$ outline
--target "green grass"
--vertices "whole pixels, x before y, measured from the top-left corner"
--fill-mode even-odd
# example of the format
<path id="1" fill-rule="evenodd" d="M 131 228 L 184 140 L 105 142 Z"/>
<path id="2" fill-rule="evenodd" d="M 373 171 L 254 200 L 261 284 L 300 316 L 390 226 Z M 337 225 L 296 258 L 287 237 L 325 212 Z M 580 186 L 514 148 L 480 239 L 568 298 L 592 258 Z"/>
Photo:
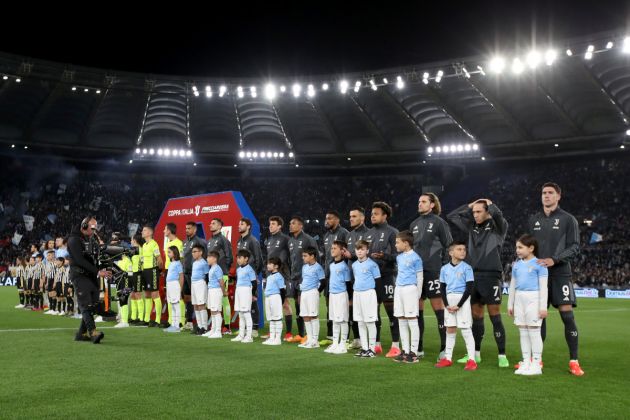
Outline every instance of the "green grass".
<path id="1" fill-rule="evenodd" d="M 259 339 L 248 345 L 222 340 L 210 340 L 188 334 L 168 335 L 158 329 L 132 328 L 119 330 L 105 329 L 106 336 L 101 345 L 73 342 L 73 335 L 79 321 L 14 309 L 18 295 L 14 288 L 2 287 L 0 291 L 0 360 L 4 390 L 0 396 L 0 418 L 94 418 L 98 416 L 120 418 L 202 418 L 213 417 L 236 418 L 440 418 L 444 417 L 551 418 L 628 418 L 627 392 L 630 363 L 625 353 L 630 342 L 630 302 L 619 300 L 580 300 L 576 316 L 580 334 L 580 361 L 587 375 L 577 378 L 567 373 L 568 354 L 561 322 L 556 312 L 551 313 L 544 353 L 545 373 L 540 377 L 518 377 L 509 369 L 498 369 L 496 362 L 496 348 L 488 320 L 482 351 L 483 361 L 478 372 L 464 372 L 462 365 L 440 370 L 434 368 L 438 342 L 435 321 L 429 308 L 425 337 L 427 358 L 416 365 L 400 365 L 382 357 L 366 360 L 347 355 L 329 355 L 320 350 L 298 349 L 294 343 L 271 348 L 261 345 Z M 517 329 L 505 315 L 510 363 L 517 362 L 520 354 Z M 458 335 L 455 356 L 464 355 L 463 339 Z M 389 348 L 389 331 L 385 328 L 385 347 Z"/>

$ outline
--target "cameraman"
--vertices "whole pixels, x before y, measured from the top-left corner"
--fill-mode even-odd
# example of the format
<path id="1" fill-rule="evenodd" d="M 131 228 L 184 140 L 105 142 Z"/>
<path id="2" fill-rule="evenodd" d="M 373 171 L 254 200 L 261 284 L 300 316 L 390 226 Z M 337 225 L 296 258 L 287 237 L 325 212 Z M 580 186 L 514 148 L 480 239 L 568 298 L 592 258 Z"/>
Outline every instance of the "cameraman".
<path id="1" fill-rule="evenodd" d="M 82 317 L 80 327 L 75 337 L 75 341 L 91 341 L 97 345 L 102 339 L 105 333 L 97 331 L 93 317 L 96 312 L 99 302 L 99 292 L 98 277 L 108 278 L 112 276 L 111 272 L 104 270 L 99 271 L 96 265 L 96 259 L 98 254 L 99 244 L 95 237 L 95 230 L 97 226 L 97 222 L 94 216 L 88 216 L 82 221 L 78 231 L 75 227 L 68 238 L 68 250 L 70 258 L 70 279 L 76 288 L 78 304 Z"/>

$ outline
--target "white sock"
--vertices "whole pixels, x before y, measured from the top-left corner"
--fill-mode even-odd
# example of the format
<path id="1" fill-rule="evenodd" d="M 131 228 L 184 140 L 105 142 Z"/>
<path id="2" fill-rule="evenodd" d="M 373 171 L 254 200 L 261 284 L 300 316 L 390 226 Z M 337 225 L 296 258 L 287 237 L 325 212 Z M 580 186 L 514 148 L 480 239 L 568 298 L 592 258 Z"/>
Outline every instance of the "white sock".
<path id="1" fill-rule="evenodd" d="M 341 328 L 340 336 L 340 340 L 339 343 L 341 344 L 345 344 L 347 340 L 349 331 L 349 327 L 348 322 L 342 322 L 340 326 Z"/>
<path id="2" fill-rule="evenodd" d="M 419 326 L 417 320 L 413 319 L 411 320 L 407 320 L 410 331 L 411 342 L 410 347 L 410 351 L 417 354 L 419 345 L 420 337 L 420 333 Z"/>
<path id="3" fill-rule="evenodd" d="M 529 327 L 528 330 L 531 346 L 532 358 L 534 362 L 540 362 L 542 358 L 543 347 L 543 343 L 540 331 L 540 328 L 536 327 Z"/>
<path id="4" fill-rule="evenodd" d="M 399 321 L 400 340 L 402 344 L 402 349 L 404 353 L 410 353 L 410 336 L 409 323 L 407 319 L 400 318 Z"/>
<path id="5" fill-rule="evenodd" d="M 530 339 L 529 331 L 527 327 L 519 326 L 520 341 L 522 353 L 522 360 L 528 362 L 530 361 L 531 357 L 532 349 L 532 345 Z"/>
<path id="6" fill-rule="evenodd" d="M 251 313 L 250 311 L 244 313 L 245 321 L 245 326 L 246 330 L 245 335 L 246 337 L 251 338 L 252 336 L 253 322 L 252 318 Z"/>
<path id="7" fill-rule="evenodd" d="M 313 333 L 312 329 L 312 325 L 310 321 L 306 321 L 305 319 L 304 323 L 305 327 L 305 331 L 309 340 L 311 340 L 311 338 Z"/>
<path id="8" fill-rule="evenodd" d="M 172 326 L 179 328 L 179 323 L 180 319 L 179 308 L 180 308 L 179 303 L 171 304 L 172 316 Z"/>
<path id="9" fill-rule="evenodd" d="M 203 328 L 207 330 L 208 324 L 208 314 L 206 309 L 202 309 L 204 310 L 200 311 L 202 319 L 202 324 Z"/>
<path id="10" fill-rule="evenodd" d="M 202 327 L 203 329 L 202 316 L 201 311 L 197 310 L 195 310 L 195 315 L 197 323 L 197 328 L 201 329 Z"/>
<path id="11" fill-rule="evenodd" d="M 369 322 L 365 324 L 367 324 L 368 334 L 369 349 L 373 351 L 375 351 L 376 341 L 376 334 L 377 330 L 376 323 L 374 322 Z"/>
<path id="12" fill-rule="evenodd" d="M 359 327 L 359 331 L 361 346 L 362 350 L 367 350 L 369 349 L 368 338 L 368 331 L 366 323 L 362 321 L 358 322 Z"/>
<path id="13" fill-rule="evenodd" d="M 334 322 L 333 325 L 333 341 L 332 345 L 336 347 L 339 343 L 340 334 L 341 330 L 341 323 L 337 322 Z"/>
<path id="14" fill-rule="evenodd" d="M 273 331 L 273 338 L 276 342 L 281 340 L 282 326 L 282 322 L 281 320 L 271 321 L 270 327 Z"/>
<path id="15" fill-rule="evenodd" d="M 241 338 L 245 336 L 246 328 L 246 323 L 244 318 L 245 314 L 243 312 L 239 312 L 239 331 L 238 336 L 242 337 Z"/>
<path id="16" fill-rule="evenodd" d="M 445 359 L 452 360 L 452 356 L 455 345 L 456 339 L 456 333 L 451 333 L 447 332 L 446 335 L 445 355 Z"/>
<path id="17" fill-rule="evenodd" d="M 475 347 L 474 336 L 473 336 L 471 328 L 462 328 L 460 330 L 466 346 L 469 361 L 470 360 L 474 360 L 475 351 Z"/>
<path id="18" fill-rule="evenodd" d="M 216 333 L 220 332 L 221 326 L 221 316 L 216 314 L 212 314 L 211 317 L 212 323 L 211 328 L 212 334 L 216 334 Z"/>
<path id="19" fill-rule="evenodd" d="M 316 318 L 312 320 L 311 319 L 312 338 L 310 341 L 313 343 L 317 343 L 319 334 L 320 326 L 319 320 L 320 319 Z"/>

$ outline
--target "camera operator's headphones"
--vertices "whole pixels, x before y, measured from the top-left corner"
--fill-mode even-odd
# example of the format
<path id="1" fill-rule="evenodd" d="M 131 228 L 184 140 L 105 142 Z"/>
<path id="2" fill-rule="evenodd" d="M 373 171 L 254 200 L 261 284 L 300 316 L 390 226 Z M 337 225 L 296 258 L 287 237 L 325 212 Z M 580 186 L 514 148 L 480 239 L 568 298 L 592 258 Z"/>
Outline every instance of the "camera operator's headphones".
<path id="1" fill-rule="evenodd" d="M 90 227 L 89 225 L 89 221 L 95 218 L 92 216 L 88 216 L 84 218 L 81 223 L 81 228 L 82 230 L 86 230 Z"/>

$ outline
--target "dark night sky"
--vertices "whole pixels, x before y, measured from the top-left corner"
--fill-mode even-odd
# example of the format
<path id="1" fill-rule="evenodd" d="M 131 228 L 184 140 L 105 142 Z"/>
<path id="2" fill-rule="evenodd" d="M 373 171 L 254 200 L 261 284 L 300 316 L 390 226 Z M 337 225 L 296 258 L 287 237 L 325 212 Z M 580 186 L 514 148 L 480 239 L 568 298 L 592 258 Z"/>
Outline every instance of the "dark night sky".
<path id="1" fill-rule="evenodd" d="M 167 74 L 236 77 L 269 77 L 351 72 L 442 60 L 509 49 L 516 45 L 531 45 L 532 40 L 543 43 L 629 27 L 630 8 L 628 2 L 618 1 L 583 2 L 579 1 L 515 2 L 510 0 L 460 3 L 438 0 L 430 2 L 424 0 L 400 7 L 394 2 L 369 5 L 339 5 L 310 2 L 294 2 L 309 5 L 303 8 L 269 5 L 254 7 L 241 5 L 230 10 L 219 9 L 199 10 L 171 4 L 159 13 L 159 6 L 150 6 L 144 15 L 134 15 L 117 5 L 103 6 L 104 10 L 70 14 L 45 24 L 24 21 L 23 31 L 37 28 L 38 36 L 16 36 L 15 29 L 1 28 L 1 51 L 67 63 L 119 70 Z"/>

